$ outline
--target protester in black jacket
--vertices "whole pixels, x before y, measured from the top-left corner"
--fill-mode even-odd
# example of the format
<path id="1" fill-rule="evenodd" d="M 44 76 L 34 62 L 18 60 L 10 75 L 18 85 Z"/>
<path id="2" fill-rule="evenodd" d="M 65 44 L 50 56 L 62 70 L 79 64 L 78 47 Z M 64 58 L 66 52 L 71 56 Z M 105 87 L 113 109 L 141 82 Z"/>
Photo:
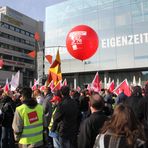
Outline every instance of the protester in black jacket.
<path id="1" fill-rule="evenodd" d="M 15 110 L 15 106 L 14 103 L 11 98 L 7 95 L 3 96 L 3 97 L 0 104 L 1 113 L 3 114 L 3 119 L 1 123 L 2 125 L 2 129 L 1 144 L 1 148 L 6 148 L 13 147 L 11 148 L 15 147 L 14 137 L 13 135 L 12 124 Z"/>
<path id="2" fill-rule="evenodd" d="M 51 131 L 54 132 L 57 130 L 60 137 L 60 140 L 61 148 L 75 148 L 76 146 L 76 139 L 78 131 L 78 127 L 79 113 L 79 109 L 78 105 L 76 101 L 72 99 L 71 98 L 69 94 L 70 90 L 68 86 L 64 86 L 61 88 L 62 98 L 62 102 L 57 106 L 57 110 L 55 114 L 54 119 L 53 125 Z"/>
<path id="3" fill-rule="evenodd" d="M 138 117 L 141 123 L 143 123 L 144 127 L 144 131 L 146 140 L 146 144 L 148 148 L 148 85 L 147 83 L 144 90 L 145 92 L 145 97 L 144 98 L 140 100 L 139 105 L 138 113 Z"/>
<path id="4" fill-rule="evenodd" d="M 104 106 L 104 102 L 102 97 L 97 93 L 94 93 L 90 98 L 90 105 L 91 115 L 89 117 L 85 119 L 81 125 L 80 132 L 78 140 L 78 148 L 92 148 L 94 144 L 96 136 L 97 136 L 98 133 L 99 135 L 100 129 L 103 125 L 105 121 L 106 119 L 107 121 L 107 117 L 102 110 Z"/>
<path id="5" fill-rule="evenodd" d="M 141 109 L 139 106 L 140 102 L 143 98 L 142 94 L 142 90 L 140 86 L 136 86 L 132 88 L 134 89 L 133 90 L 131 96 L 126 100 L 126 104 L 132 108 L 133 112 L 134 112 L 137 119 L 139 118 L 139 113 Z"/>

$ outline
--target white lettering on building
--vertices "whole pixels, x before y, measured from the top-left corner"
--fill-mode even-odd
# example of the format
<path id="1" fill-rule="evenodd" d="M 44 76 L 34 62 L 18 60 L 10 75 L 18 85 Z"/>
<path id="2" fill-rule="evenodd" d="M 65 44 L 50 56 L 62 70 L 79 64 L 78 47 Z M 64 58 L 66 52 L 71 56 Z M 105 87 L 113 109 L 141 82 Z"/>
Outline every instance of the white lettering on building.
<path id="1" fill-rule="evenodd" d="M 104 48 L 109 48 L 120 47 L 132 45 L 137 44 L 148 43 L 148 33 L 142 33 L 138 34 L 124 36 L 120 36 L 108 38 L 107 39 L 103 38 L 101 41 L 101 47 Z"/>

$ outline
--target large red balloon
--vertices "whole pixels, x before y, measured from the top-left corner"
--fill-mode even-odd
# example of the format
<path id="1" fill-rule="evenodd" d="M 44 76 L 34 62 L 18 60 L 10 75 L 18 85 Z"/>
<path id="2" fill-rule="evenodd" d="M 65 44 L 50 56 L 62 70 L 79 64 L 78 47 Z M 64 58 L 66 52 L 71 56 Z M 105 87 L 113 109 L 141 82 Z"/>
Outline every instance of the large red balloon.
<path id="1" fill-rule="evenodd" d="M 68 33 L 66 40 L 66 46 L 70 54 L 75 58 L 81 60 L 85 60 L 89 58 L 94 55 L 98 47 L 99 41 L 98 42 L 98 37 L 96 33 L 91 27 L 84 25 L 80 25 L 75 27 Z"/>

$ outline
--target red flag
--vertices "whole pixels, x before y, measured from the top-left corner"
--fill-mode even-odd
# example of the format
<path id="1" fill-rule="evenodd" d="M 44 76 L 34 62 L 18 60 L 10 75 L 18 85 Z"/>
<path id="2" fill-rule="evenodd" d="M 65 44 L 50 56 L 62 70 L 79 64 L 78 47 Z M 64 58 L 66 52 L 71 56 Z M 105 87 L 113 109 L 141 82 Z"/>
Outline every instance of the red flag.
<path id="1" fill-rule="evenodd" d="M 36 51 L 34 50 L 30 52 L 27 54 L 27 55 L 33 58 L 35 58 L 36 54 Z"/>
<path id="2" fill-rule="evenodd" d="M 116 88 L 115 87 L 114 81 L 112 81 L 109 86 L 108 89 L 110 92 L 114 92 L 112 91 Z"/>
<path id="3" fill-rule="evenodd" d="M 38 41 L 40 40 L 40 36 L 38 32 L 35 32 L 34 38 L 37 42 Z"/>
<path id="4" fill-rule="evenodd" d="M 81 90 L 81 89 L 78 85 L 76 89 L 79 93 Z"/>
<path id="5" fill-rule="evenodd" d="M 9 90 L 9 84 L 8 79 L 6 79 L 6 83 L 4 87 L 3 88 L 4 92 L 8 92 Z"/>
<path id="6" fill-rule="evenodd" d="M 96 92 L 99 92 L 101 89 L 100 79 L 99 76 L 98 72 L 97 72 L 94 78 L 94 79 L 91 84 L 91 88 Z"/>
<path id="7" fill-rule="evenodd" d="M 39 78 L 38 80 L 34 79 L 34 85 L 32 86 L 32 90 L 36 90 L 37 89 L 37 85 L 39 85 Z"/>
<path id="8" fill-rule="evenodd" d="M 87 87 L 87 89 L 91 95 L 92 87 L 91 89 L 91 84 L 88 84 Z"/>
<path id="9" fill-rule="evenodd" d="M 56 86 L 52 89 L 53 93 L 55 90 L 60 90 L 62 86 L 62 85 L 61 81 L 59 81 Z"/>
<path id="10" fill-rule="evenodd" d="M 52 61 L 52 57 L 53 56 L 49 55 L 44 56 L 46 57 L 47 60 L 51 65 Z"/>
<path id="11" fill-rule="evenodd" d="M 4 63 L 3 59 L 0 59 L 0 69 L 2 69 L 2 68 L 4 64 Z"/>
<path id="12" fill-rule="evenodd" d="M 67 82 L 66 77 L 63 82 L 63 86 L 67 86 Z"/>
<path id="13" fill-rule="evenodd" d="M 35 85 L 33 85 L 32 88 L 33 91 L 37 89 L 37 86 Z"/>
<path id="14" fill-rule="evenodd" d="M 124 94 L 128 96 L 132 95 L 131 94 L 130 88 L 128 84 L 127 79 L 124 80 L 124 81 L 119 84 L 120 85 L 116 87 L 113 92 L 117 95 L 119 95 L 123 90 L 124 92 Z"/>
<path id="15" fill-rule="evenodd" d="M 40 89 L 39 87 L 40 91 L 44 91 L 46 87 L 44 84 L 42 87 L 41 85 Z"/>

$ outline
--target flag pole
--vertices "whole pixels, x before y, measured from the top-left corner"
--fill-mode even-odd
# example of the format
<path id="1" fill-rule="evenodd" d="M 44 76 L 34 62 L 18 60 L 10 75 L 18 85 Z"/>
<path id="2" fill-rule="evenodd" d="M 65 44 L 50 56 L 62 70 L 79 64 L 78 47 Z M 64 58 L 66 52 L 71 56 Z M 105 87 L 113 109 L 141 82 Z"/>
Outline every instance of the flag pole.
<path id="1" fill-rule="evenodd" d="M 35 40 L 35 69 L 34 78 L 37 79 L 37 70 L 38 72 L 37 67 L 37 59 L 38 47 L 38 42 L 39 41 Z"/>

